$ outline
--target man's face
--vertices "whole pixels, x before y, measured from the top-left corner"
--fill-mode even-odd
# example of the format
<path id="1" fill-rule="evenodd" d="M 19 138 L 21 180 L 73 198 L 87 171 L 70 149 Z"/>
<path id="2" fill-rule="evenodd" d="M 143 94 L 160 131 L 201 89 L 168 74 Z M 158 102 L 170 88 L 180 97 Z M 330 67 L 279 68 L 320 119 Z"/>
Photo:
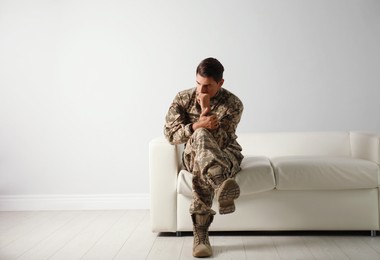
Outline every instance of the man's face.
<path id="1" fill-rule="evenodd" d="M 211 97 L 210 98 L 215 96 L 223 84 L 224 82 L 223 78 L 220 82 L 216 82 L 212 77 L 203 77 L 198 74 L 196 76 L 197 89 L 196 90 L 197 93 L 202 93 L 207 94 Z"/>

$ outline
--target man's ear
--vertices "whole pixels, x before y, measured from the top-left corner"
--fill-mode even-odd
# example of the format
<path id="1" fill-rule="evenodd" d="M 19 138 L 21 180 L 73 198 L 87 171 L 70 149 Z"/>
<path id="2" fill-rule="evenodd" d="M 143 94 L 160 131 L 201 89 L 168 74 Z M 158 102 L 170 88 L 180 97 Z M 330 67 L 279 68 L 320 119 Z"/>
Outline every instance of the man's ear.
<path id="1" fill-rule="evenodd" d="M 218 84 L 219 86 L 219 88 L 221 88 L 224 82 L 224 79 L 221 79 Z"/>

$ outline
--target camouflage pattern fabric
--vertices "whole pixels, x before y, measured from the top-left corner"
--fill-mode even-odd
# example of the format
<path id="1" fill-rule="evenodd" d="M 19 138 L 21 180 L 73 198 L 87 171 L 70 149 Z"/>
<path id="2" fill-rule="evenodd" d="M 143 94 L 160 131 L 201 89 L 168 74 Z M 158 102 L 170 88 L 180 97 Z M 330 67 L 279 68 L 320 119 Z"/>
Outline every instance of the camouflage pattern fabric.
<path id="1" fill-rule="evenodd" d="M 166 121 L 164 129 L 164 133 L 166 137 L 171 144 L 178 144 L 185 143 L 183 155 L 183 164 L 184 168 L 193 174 L 193 199 L 190 208 L 190 214 L 216 214 L 211 208 L 215 188 L 228 178 L 233 177 L 240 171 L 240 164 L 243 158 L 241 153 L 242 149 L 236 140 L 236 129 L 241 117 L 243 109 L 243 104 L 234 94 L 223 88 L 210 100 L 211 106 L 211 113 L 215 114 L 218 118 L 220 123 L 218 128 L 214 130 L 209 130 L 201 128 L 193 132 L 192 129 L 192 123 L 197 122 L 201 113 L 200 105 L 196 101 L 196 88 L 192 88 L 178 93 L 170 107 L 166 117 Z"/>

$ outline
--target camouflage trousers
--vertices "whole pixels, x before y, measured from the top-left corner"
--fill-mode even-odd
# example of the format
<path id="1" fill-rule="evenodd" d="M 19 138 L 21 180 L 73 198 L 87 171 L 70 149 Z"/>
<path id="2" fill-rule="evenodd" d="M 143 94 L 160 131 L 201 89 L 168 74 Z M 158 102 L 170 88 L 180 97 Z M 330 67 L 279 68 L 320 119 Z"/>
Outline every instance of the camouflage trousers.
<path id="1" fill-rule="evenodd" d="M 216 215 L 215 211 L 211 209 L 214 196 L 215 190 L 222 182 L 228 178 L 234 177 L 240 170 L 240 163 L 233 154 L 227 150 L 223 150 L 219 147 L 218 142 L 211 133 L 212 132 L 202 128 L 195 131 L 186 144 L 183 155 L 183 163 L 187 170 L 193 174 L 192 182 L 193 192 L 193 197 L 190 209 L 190 214 L 209 214 Z"/>

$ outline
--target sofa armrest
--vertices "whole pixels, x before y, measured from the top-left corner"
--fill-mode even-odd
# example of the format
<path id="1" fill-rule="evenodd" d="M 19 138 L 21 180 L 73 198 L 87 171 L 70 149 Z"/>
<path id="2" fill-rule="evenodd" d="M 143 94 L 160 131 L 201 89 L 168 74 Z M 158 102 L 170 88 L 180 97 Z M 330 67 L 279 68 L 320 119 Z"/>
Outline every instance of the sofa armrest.
<path id="1" fill-rule="evenodd" d="M 180 165 L 178 161 L 178 147 L 169 143 L 165 138 L 155 138 L 150 141 L 149 146 L 149 166 L 150 188 L 150 210 L 152 229 L 153 232 L 175 232 L 177 227 L 177 194 L 176 190 L 177 180 L 177 173 L 178 175 Z"/>
<path id="2" fill-rule="evenodd" d="M 352 157 L 364 159 L 372 161 L 378 163 L 376 164 L 380 164 L 380 133 L 375 133 L 355 132 L 350 132 L 351 150 Z"/>

